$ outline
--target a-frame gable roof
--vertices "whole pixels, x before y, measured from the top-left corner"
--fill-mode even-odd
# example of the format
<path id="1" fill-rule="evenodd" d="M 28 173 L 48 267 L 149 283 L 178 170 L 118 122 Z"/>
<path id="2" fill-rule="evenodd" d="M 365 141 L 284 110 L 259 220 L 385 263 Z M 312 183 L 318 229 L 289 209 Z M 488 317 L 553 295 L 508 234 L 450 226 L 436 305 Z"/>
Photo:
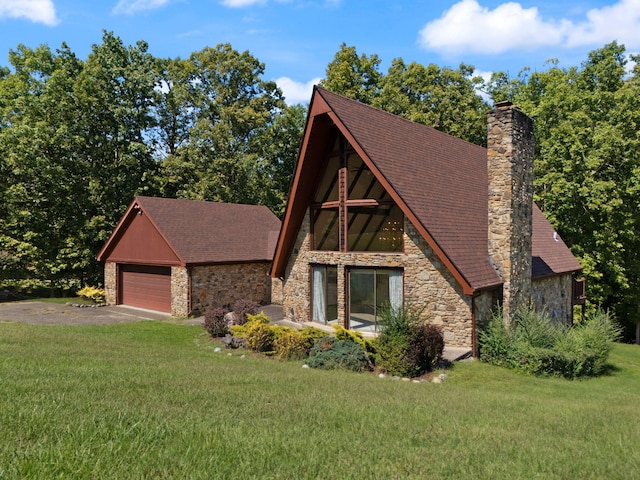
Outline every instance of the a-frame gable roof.
<path id="1" fill-rule="evenodd" d="M 280 230 L 280 220 L 265 206 L 198 201 L 182 199 L 173 199 L 141 196 L 136 197 L 98 256 L 98 260 L 106 260 L 126 231 L 132 217 L 139 211 L 146 216 L 183 265 L 268 261 L 272 260 L 278 231 Z"/>
<path id="2" fill-rule="evenodd" d="M 488 204 L 487 153 L 486 149 L 428 127 L 316 87 L 311 102 L 301 151 L 274 260 L 272 275 L 282 276 L 305 211 L 310 202 L 323 153 L 329 127 L 334 124 L 351 144 L 374 174 L 467 293 L 501 284 L 502 280 L 490 262 L 488 251 Z M 572 255 L 567 250 L 561 256 Z"/>

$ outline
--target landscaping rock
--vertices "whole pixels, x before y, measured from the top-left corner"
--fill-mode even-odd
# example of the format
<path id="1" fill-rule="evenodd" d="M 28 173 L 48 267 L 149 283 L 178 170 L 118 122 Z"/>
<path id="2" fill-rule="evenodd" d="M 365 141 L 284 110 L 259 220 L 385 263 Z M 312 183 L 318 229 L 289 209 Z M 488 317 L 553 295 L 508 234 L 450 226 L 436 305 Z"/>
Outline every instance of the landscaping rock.
<path id="1" fill-rule="evenodd" d="M 224 315 L 224 320 L 229 327 L 235 324 L 236 318 L 236 316 L 234 312 L 229 312 Z"/>
<path id="2" fill-rule="evenodd" d="M 246 340 L 240 337 L 236 337 L 229 334 L 227 334 L 221 341 L 223 345 L 227 348 L 231 348 L 235 349 L 240 348 L 246 348 Z"/>

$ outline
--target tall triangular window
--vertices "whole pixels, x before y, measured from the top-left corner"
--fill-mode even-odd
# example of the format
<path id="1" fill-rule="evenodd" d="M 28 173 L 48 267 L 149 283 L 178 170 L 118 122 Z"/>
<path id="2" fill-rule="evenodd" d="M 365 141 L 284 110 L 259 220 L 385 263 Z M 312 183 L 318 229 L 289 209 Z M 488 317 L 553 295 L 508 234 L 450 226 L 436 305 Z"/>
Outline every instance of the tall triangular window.
<path id="1" fill-rule="evenodd" d="M 382 185 L 343 136 L 339 133 L 325 162 L 315 194 L 311 211 L 312 215 L 313 249 L 326 251 L 395 252 L 403 252 L 403 214 Z"/>

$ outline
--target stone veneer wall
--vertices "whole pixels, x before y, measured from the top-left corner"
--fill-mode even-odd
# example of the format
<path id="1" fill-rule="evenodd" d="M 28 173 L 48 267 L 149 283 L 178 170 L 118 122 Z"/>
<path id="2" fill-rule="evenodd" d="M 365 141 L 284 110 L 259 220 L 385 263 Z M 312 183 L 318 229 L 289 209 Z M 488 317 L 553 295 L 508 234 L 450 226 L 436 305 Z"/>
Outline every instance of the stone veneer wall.
<path id="1" fill-rule="evenodd" d="M 487 327 L 492 317 L 495 312 L 494 308 L 496 305 L 495 291 L 492 290 L 483 291 L 474 298 L 475 319 L 476 325 L 476 336 L 478 336 L 479 332 Z"/>
<path id="2" fill-rule="evenodd" d="M 191 308 L 194 313 L 203 313 L 212 306 L 229 306 L 239 299 L 250 299 L 266 304 L 271 303 L 271 280 L 269 276 L 270 262 L 256 262 L 254 263 L 200 266 L 191 267 Z"/>
<path id="3" fill-rule="evenodd" d="M 419 306 L 426 306 L 430 323 L 441 325 L 447 346 L 471 347 L 472 326 L 471 321 L 471 297 L 464 294 L 460 286 L 409 221 L 405 219 L 404 253 L 378 253 L 360 252 L 348 253 L 317 251 L 310 250 L 310 228 L 309 211 L 307 211 L 288 263 L 283 284 L 283 314 L 289 320 L 302 323 L 310 320 L 310 264 L 336 265 L 338 269 L 338 322 L 344 326 L 347 311 L 345 303 L 347 284 L 347 267 L 395 267 L 404 269 L 404 300 Z"/>
<path id="4" fill-rule="evenodd" d="M 105 262 L 104 271 L 105 302 L 109 305 L 115 305 L 117 301 L 117 264 L 114 262 Z"/>
<path id="5" fill-rule="evenodd" d="M 271 278 L 271 304 L 279 305 L 283 305 L 283 282 L 278 278 Z"/>
<path id="6" fill-rule="evenodd" d="M 171 266 L 171 315 L 174 316 L 184 317 L 190 315 L 189 288 L 189 272 L 187 267 L 177 266 Z"/>
<path id="7" fill-rule="evenodd" d="M 536 311 L 545 312 L 551 316 L 552 320 L 567 325 L 571 325 L 573 321 L 573 309 L 572 296 L 573 278 L 571 273 L 537 279 L 532 282 L 532 299 L 533 305 Z"/>
<path id="8" fill-rule="evenodd" d="M 506 322 L 510 313 L 521 305 L 529 303 L 531 296 L 533 176 L 534 142 L 533 121 L 518 109 L 508 102 L 503 102 L 488 114 L 488 138 L 487 145 L 488 167 L 488 219 L 489 223 L 488 236 L 489 255 L 495 264 L 503 280 L 503 311 Z"/>

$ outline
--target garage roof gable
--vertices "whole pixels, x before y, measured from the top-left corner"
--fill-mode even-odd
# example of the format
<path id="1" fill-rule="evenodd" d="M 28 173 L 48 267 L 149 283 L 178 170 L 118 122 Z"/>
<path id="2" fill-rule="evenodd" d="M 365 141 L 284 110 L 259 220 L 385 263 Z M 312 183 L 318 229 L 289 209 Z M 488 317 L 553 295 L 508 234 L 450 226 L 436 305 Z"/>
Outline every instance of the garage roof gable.
<path id="1" fill-rule="evenodd" d="M 280 221 L 267 207 L 262 206 L 140 196 L 135 198 L 98 256 L 98 261 L 115 261 L 121 263 L 176 265 L 213 264 L 264 261 L 272 261 L 277 235 L 280 229 Z"/>

